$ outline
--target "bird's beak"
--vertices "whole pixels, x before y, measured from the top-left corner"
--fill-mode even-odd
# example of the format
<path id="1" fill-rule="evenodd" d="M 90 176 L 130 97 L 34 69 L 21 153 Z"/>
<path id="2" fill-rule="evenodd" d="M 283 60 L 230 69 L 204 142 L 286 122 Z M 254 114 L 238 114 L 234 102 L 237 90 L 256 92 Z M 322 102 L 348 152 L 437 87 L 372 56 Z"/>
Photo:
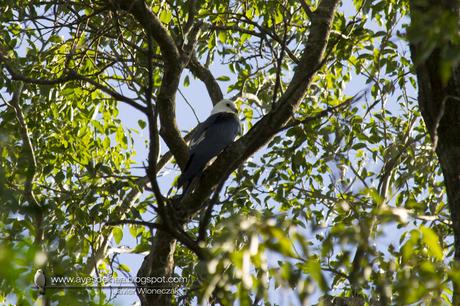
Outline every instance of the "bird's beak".
<path id="1" fill-rule="evenodd" d="M 238 114 L 238 111 L 236 107 L 232 106 L 231 108 L 234 113 L 237 114 Z"/>

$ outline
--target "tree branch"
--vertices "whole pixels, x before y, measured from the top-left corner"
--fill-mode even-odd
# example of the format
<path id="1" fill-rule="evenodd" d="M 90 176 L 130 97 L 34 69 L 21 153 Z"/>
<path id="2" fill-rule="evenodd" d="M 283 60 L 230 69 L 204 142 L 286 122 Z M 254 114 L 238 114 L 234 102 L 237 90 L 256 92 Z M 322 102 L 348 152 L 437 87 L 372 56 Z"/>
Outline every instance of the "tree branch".
<path id="1" fill-rule="evenodd" d="M 214 105 L 223 99 L 223 94 L 219 85 L 217 81 L 209 70 L 200 63 L 195 54 L 193 54 L 189 63 L 188 67 L 195 77 L 199 79 L 204 83 L 206 87 L 213 104 Z"/>
<path id="2" fill-rule="evenodd" d="M 193 23 L 195 19 L 196 11 L 196 6 L 195 8 L 196 2 L 195 0 L 188 0 L 187 7 L 188 5 L 188 13 L 187 20 L 186 24 L 184 28 L 184 34 L 187 35 L 189 30 L 192 28 Z"/>
<path id="3" fill-rule="evenodd" d="M 112 231 L 109 229 L 102 228 L 100 238 L 101 240 L 99 246 L 91 253 L 93 253 L 87 261 L 86 269 L 85 270 L 86 274 L 92 274 L 95 268 L 100 261 L 104 259 L 107 255 L 109 243 L 112 237 Z M 122 203 L 116 207 L 116 215 L 120 216 L 121 218 L 125 218 L 129 211 L 131 207 L 135 202 L 141 195 L 146 185 L 149 181 L 148 176 L 139 178 L 136 182 L 137 188 L 133 188 L 126 196 L 122 201 Z"/>
<path id="4" fill-rule="evenodd" d="M 114 221 L 109 221 L 105 223 L 105 225 L 110 226 L 124 225 L 127 224 L 140 225 L 148 227 L 152 229 L 163 229 L 164 227 L 162 224 L 144 221 L 134 220 L 116 220 Z"/>
<path id="5" fill-rule="evenodd" d="M 52 85 L 61 84 L 76 79 L 75 71 L 70 71 L 67 74 L 55 79 L 39 79 L 27 77 L 24 75 L 15 71 L 15 70 L 8 61 L 7 57 L 3 53 L 0 49 L 0 62 L 2 62 L 5 68 L 11 76 L 12 80 L 22 81 L 26 83 L 31 83 L 41 85 Z"/>
<path id="6" fill-rule="evenodd" d="M 16 80 L 21 81 L 28 83 L 40 85 L 53 85 L 62 84 L 71 81 L 79 80 L 87 82 L 109 95 L 118 101 L 123 102 L 144 113 L 146 112 L 146 108 L 132 99 L 122 95 L 110 88 L 105 86 L 86 76 L 78 74 L 75 70 L 70 70 L 65 74 L 58 78 L 54 79 L 40 79 L 27 77 L 23 74 L 16 71 L 15 70 L 8 61 L 0 49 L 0 60 L 3 64 L 6 69 L 11 76 L 12 80 Z"/>
<path id="7" fill-rule="evenodd" d="M 171 219 L 175 220 L 176 218 L 167 213 L 165 204 L 166 200 L 161 193 L 156 176 L 157 174 L 157 163 L 159 151 L 159 142 L 157 121 L 158 109 L 158 103 L 154 105 L 151 100 L 153 88 L 153 68 L 151 64 L 151 60 L 148 60 L 148 81 L 149 83 L 146 90 L 147 114 L 149 125 L 150 140 L 149 145 L 148 161 L 147 174 L 152 185 L 152 187 L 158 206 L 158 212 L 160 216 L 162 224 L 164 224 L 164 229 L 161 229 L 169 233 L 195 253 L 201 258 L 205 257 L 203 250 L 193 240 L 187 233 L 181 230 L 181 224 L 173 224 Z M 153 52 L 151 38 L 149 37 L 148 45 L 149 49 L 149 59 Z"/>
<path id="8" fill-rule="evenodd" d="M 238 19 L 240 18 L 235 18 L 238 22 L 242 22 L 247 23 L 259 29 L 260 32 L 258 32 L 240 27 L 236 25 L 226 26 L 228 25 L 216 25 L 212 24 L 208 27 L 215 30 L 236 31 L 258 37 L 266 41 L 269 45 L 271 42 L 267 39 L 267 35 L 279 44 L 283 46 L 283 41 L 275 32 L 268 29 L 256 22 L 248 19 L 247 20 L 246 15 L 244 20 Z M 295 64 L 299 64 L 300 61 L 294 53 L 287 47 L 285 47 L 285 50 L 288 55 Z"/>
<path id="9" fill-rule="evenodd" d="M 37 170 L 37 162 L 34 148 L 30 136 L 29 130 L 20 103 L 20 99 L 23 89 L 23 82 L 18 82 L 18 86 L 16 89 L 10 102 L 6 102 L 14 111 L 18 122 L 20 134 L 26 153 L 28 159 L 28 163 L 26 173 L 26 179 L 24 185 L 24 191 L 25 197 L 31 206 L 35 223 L 36 230 L 34 244 L 40 248 L 43 240 L 43 221 L 44 217 L 43 212 L 43 208 L 36 199 L 33 189 L 34 182 Z"/>
<path id="10" fill-rule="evenodd" d="M 312 116 L 307 117 L 301 120 L 292 119 L 294 120 L 292 120 L 280 129 L 279 131 L 283 131 L 291 127 L 302 124 L 307 124 L 311 122 L 324 117 L 337 110 L 341 108 L 352 104 L 360 100 L 367 92 L 367 90 L 357 94 L 341 103 L 335 106 L 327 108 Z"/>
<path id="11" fill-rule="evenodd" d="M 28 160 L 26 175 L 26 180 L 24 184 L 24 192 L 28 200 L 31 204 L 36 206 L 40 206 L 35 198 L 32 190 L 37 168 L 37 163 L 35 153 L 30 136 L 29 129 L 26 122 L 22 109 L 20 105 L 20 98 L 23 88 L 23 83 L 18 81 L 18 86 L 14 93 L 12 98 L 8 105 L 14 110 L 19 126 L 20 135 L 25 149 Z"/>
<path id="12" fill-rule="evenodd" d="M 159 46 L 165 65 L 164 73 L 156 103 L 161 125 L 160 134 L 174 156 L 180 168 L 183 169 L 188 158 L 188 149 L 186 143 L 182 138 L 178 129 L 175 116 L 175 95 L 178 88 L 183 62 L 187 59 L 182 58 L 172 36 L 162 24 L 158 17 L 151 10 L 143 0 L 128 1 L 124 0 L 109 1 L 109 4 L 116 3 L 115 10 L 117 7 L 132 14 L 146 32 L 148 36 L 153 38 Z"/>
<path id="13" fill-rule="evenodd" d="M 115 9 L 119 8 L 132 14 L 141 25 L 148 35 L 155 40 L 160 48 L 163 59 L 167 65 L 178 65 L 180 57 L 179 51 L 172 37 L 167 29 L 163 25 L 157 15 L 155 15 L 147 5 L 146 1 L 140 0 L 129 1 L 127 0 L 116 0 L 112 1 L 107 1 L 109 5 L 116 4 Z"/>
<path id="14" fill-rule="evenodd" d="M 199 225 L 198 242 L 204 240 L 206 234 L 206 230 L 209 224 L 211 217 L 212 211 L 219 197 L 220 192 L 222 189 L 225 183 L 225 179 L 226 177 L 224 176 L 219 183 L 219 184 L 216 189 L 212 198 L 208 201 L 206 205 L 206 209 L 205 213 L 200 221 Z"/>
<path id="15" fill-rule="evenodd" d="M 89 83 L 98 89 L 102 91 L 118 101 L 123 102 L 144 113 L 146 112 L 146 107 L 138 103 L 134 100 L 123 95 L 106 86 L 103 85 L 96 81 L 91 78 L 78 74 L 76 74 L 76 79 L 79 80 L 84 81 Z"/>
<path id="16" fill-rule="evenodd" d="M 235 169 L 250 156 L 268 142 L 278 133 L 279 129 L 289 121 L 297 108 L 311 81 L 313 75 L 324 63 L 323 59 L 327 44 L 338 0 L 322 0 L 313 17 L 309 34 L 300 62 L 296 69 L 295 73 L 289 86 L 282 96 L 281 96 L 272 110 L 254 125 L 252 129 L 244 136 L 228 147 L 204 173 L 195 191 L 184 198 L 183 201 L 177 204 L 180 209 L 192 214 L 198 210 L 204 200 L 209 196 L 212 189 L 221 178 Z"/>

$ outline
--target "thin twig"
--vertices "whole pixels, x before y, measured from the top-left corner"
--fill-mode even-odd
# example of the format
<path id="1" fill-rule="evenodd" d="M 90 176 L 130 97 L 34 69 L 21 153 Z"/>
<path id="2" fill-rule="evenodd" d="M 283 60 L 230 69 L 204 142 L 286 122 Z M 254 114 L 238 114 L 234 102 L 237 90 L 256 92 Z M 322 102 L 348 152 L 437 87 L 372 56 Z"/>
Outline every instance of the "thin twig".
<path id="1" fill-rule="evenodd" d="M 21 137 L 28 159 L 28 164 L 26 174 L 26 179 L 24 185 L 24 193 L 26 198 L 33 208 L 36 230 L 34 243 L 40 247 L 43 239 L 43 208 L 37 200 L 34 193 L 33 189 L 37 168 L 37 162 L 34 148 L 30 136 L 29 129 L 20 104 L 20 99 L 24 84 L 22 82 L 18 82 L 18 86 L 16 89 L 10 102 L 6 102 L 15 112 L 19 127 Z"/>
<path id="2" fill-rule="evenodd" d="M 178 90 L 179 94 L 180 94 L 186 103 L 192 111 L 194 115 L 194 117 L 196 118 L 198 125 L 200 122 L 200 121 L 193 107 L 186 97 L 185 96 L 179 88 Z"/>
<path id="3" fill-rule="evenodd" d="M 212 211 L 214 207 L 214 206 L 217 202 L 220 192 L 222 189 L 225 183 L 227 176 L 223 176 L 219 184 L 216 189 L 212 198 L 207 202 L 206 209 L 205 213 L 200 221 L 199 228 L 199 233 L 197 241 L 203 241 L 206 234 L 206 230 L 211 218 Z"/>
<path id="4" fill-rule="evenodd" d="M 117 220 L 113 221 L 109 221 L 105 223 L 105 225 L 110 226 L 114 226 L 123 225 L 127 224 L 140 225 L 148 227 L 152 229 L 163 229 L 164 227 L 162 224 L 144 221 L 134 220 Z"/>
<path id="5" fill-rule="evenodd" d="M 71 81 L 79 80 L 87 82 L 91 84 L 100 90 L 106 93 L 118 101 L 126 103 L 140 111 L 145 113 L 145 107 L 140 104 L 132 99 L 125 96 L 117 92 L 110 88 L 99 83 L 93 79 L 83 75 L 78 74 L 75 70 L 70 70 L 65 74 L 55 79 L 45 79 L 31 78 L 24 75 L 14 70 L 12 66 L 9 63 L 7 58 L 3 54 L 0 49 L 0 62 L 3 62 L 3 64 L 13 80 L 24 81 L 22 82 L 43 85 L 53 85 L 62 84 Z"/>
<path id="6" fill-rule="evenodd" d="M 360 100 L 363 96 L 367 94 L 367 90 L 365 90 L 358 93 L 354 95 L 354 96 L 335 106 L 326 108 L 325 110 L 321 111 L 313 116 L 307 117 L 301 120 L 292 120 L 292 122 L 282 127 L 279 131 L 283 131 L 291 127 L 302 124 L 306 124 L 326 116 L 340 108 L 350 105 Z"/>

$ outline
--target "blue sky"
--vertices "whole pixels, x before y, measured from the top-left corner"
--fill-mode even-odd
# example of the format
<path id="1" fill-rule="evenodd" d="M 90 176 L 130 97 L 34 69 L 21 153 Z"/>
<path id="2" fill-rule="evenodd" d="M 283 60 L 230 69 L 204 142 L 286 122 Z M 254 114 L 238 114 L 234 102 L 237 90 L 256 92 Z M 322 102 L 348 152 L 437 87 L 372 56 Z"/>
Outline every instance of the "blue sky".
<path id="1" fill-rule="evenodd" d="M 147 151 L 145 146 L 148 139 L 147 130 L 140 130 L 138 123 L 140 119 L 146 121 L 144 115 L 130 107 L 120 102 L 119 107 L 120 112 L 119 117 L 126 128 L 139 130 L 139 134 L 133 134 L 134 140 L 134 149 L 137 153 L 135 160 L 139 166 L 146 162 Z M 180 90 L 184 95 L 192 104 L 201 122 L 205 120 L 211 111 L 212 104 L 205 87 L 202 82 L 193 78 L 187 70 L 182 76 L 182 81 L 188 73 L 190 76 L 190 86 L 185 88 L 181 85 Z M 187 131 L 196 126 L 197 122 L 191 112 L 190 107 L 185 101 L 179 93 L 176 96 L 177 108 L 177 120 L 180 130 Z M 131 269 L 132 276 L 135 276 L 143 259 L 143 255 L 129 254 L 123 254 L 119 256 L 121 262 L 128 265 Z M 177 169 L 169 164 L 165 175 L 159 178 L 160 187 L 164 193 L 169 189 L 173 180 L 178 174 Z M 271 301 L 276 302 L 282 305 L 287 305 L 286 301 L 290 301 L 290 305 L 296 305 L 297 301 L 292 299 L 291 294 L 287 291 L 281 289 L 278 291 L 271 290 Z M 352 95 L 360 91 L 366 86 L 364 77 L 355 75 L 350 83 L 345 90 L 345 93 Z M 400 231 L 393 226 L 389 226 L 385 231 L 385 235 L 381 240 L 384 246 L 392 242 L 400 236 Z M 216 63 L 210 67 L 213 74 L 217 77 L 223 75 L 231 76 L 229 69 L 224 65 Z M 121 245 L 125 245 L 130 247 L 134 247 L 136 243 L 126 228 Z M 120 305 L 128 305 L 137 300 L 137 296 L 121 296 L 115 301 Z M 353 10 L 347 1 L 347 4 L 341 9 L 351 16 Z M 133 168 L 132 175 L 145 175 L 144 170 L 139 168 Z M 220 83 L 225 94 L 230 82 L 221 82 Z M 161 153 L 165 153 L 167 149 L 166 145 L 162 142 L 161 147 Z M 394 107 L 394 103 L 389 103 L 390 107 Z M 416 96 L 414 91 L 409 94 Z M 371 28 L 377 26 L 370 24 Z M 232 96 L 231 92 L 226 97 Z M 318 293 L 314 296 L 318 297 Z"/>
<path id="2" fill-rule="evenodd" d="M 212 108 L 212 102 L 203 83 L 199 80 L 194 79 L 186 69 L 181 78 L 181 84 L 180 89 L 182 93 L 193 106 L 200 120 L 203 121 L 207 118 Z M 176 112 L 178 125 L 181 131 L 189 131 L 197 125 L 197 121 L 183 97 L 178 93 L 176 96 Z M 120 109 L 119 117 L 126 128 L 133 128 L 139 130 L 138 120 L 145 120 L 145 116 L 139 112 L 135 111 L 129 106 L 119 103 L 119 111 Z M 135 159 L 139 166 L 146 162 L 148 153 L 145 142 L 148 138 L 148 131 L 145 129 L 137 135 L 134 134 L 134 149 L 137 153 Z M 142 262 L 144 256 L 135 254 L 122 254 L 119 259 L 131 268 L 131 274 L 135 276 Z M 165 176 L 159 177 L 160 187 L 165 194 L 168 191 L 174 179 L 179 173 L 176 166 L 172 172 L 167 170 L 174 168 L 170 163 L 164 168 L 167 169 Z M 229 70 L 223 65 L 215 64 L 210 67 L 215 76 L 224 75 L 230 75 Z M 131 247 L 135 246 L 136 242 L 125 227 L 124 236 L 121 244 L 126 245 Z M 122 305 L 126 305 L 138 300 L 137 296 L 121 296 L 115 301 Z M 134 168 L 131 174 L 138 175 L 145 175 L 144 169 Z M 187 88 L 183 86 L 183 80 L 188 73 L 190 76 L 190 84 Z M 230 82 L 220 82 L 222 89 L 225 93 Z M 168 151 L 167 147 L 163 141 L 161 144 L 161 154 Z"/>

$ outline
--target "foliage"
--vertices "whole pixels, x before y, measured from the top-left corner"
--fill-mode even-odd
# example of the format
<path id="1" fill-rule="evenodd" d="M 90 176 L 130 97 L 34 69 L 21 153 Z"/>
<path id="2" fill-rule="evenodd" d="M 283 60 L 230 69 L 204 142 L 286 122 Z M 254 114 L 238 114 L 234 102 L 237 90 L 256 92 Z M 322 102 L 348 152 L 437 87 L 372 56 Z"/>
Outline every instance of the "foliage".
<path id="1" fill-rule="evenodd" d="M 377 300 L 400 305 L 414 303 L 434 304 L 449 303 L 452 288 L 448 280 L 455 279 L 456 271 L 450 264 L 453 241 L 441 174 L 416 103 L 416 82 L 405 35 L 408 22 L 406 1 L 358 1 L 343 4 L 336 13 L 323 65 L 319 68 L 288 127 L 281 130 L 265 147 L 239 167 L 228 181 L 214 210 L 204 245 L 213 257 L 209 262 L 200 261 L 186 246 L 179 244 L 175 254 L 175 273 L 191 279 L 176 303 L 183 304 L 214 299 L 224 304 L 250 305 L 256 299 L 269 304 L 286 287 L 294 304 L 328 297 L 361 297 L 367 304 Z M 0 110 L 0 197 L 3 208 L 0 215 L 0 291 L 4 303 L 32 304 L 38 294 L 30 286 L 36 268 L 43 265 L 48 275 L 87 276 L 97 271 L 97 275 L 127 276 L 129 268 L 112 249 L 123 244 L 123 236 L 133 236 L 132 254 L 147 252 L 154 231 L 139 224 L 108 226 L 108 222 L 123 220 L 155 222 L 158 205 L 143 177 L 134 176 L 134 142 L 140 139 L 139 131 L 127 128 L 119 117 L 119 105 L 148 106 L 149 42 L 139 23 L 126 11 L 114 9 L 110 1 L 33 1 L 5 0 L 0 10 L 1 95 Z M 301 55 L 311 24 L 310 13 L 318 7 L 318 1 L 233 1 L 199 0 L 195 17 L 204 24 L 196 40 L 194 55 L 204 68 L 218 67 L 217 81 L 228 88 L 228 95 L 241 97 L 238 102 L 245 132 L 270 111 L 289 85 Z M 186 25 L 191 13 L 188 0 L 161 1 L 151 0 L 146 3 L 180 46 L 189 38 Z M 89 290 L 48 291 L 48 299 L 64 304 L 112 304 L 112 295 L 97 288 Z M 154 41 L 151 64 L 153 73 L 153 101 L 159 96 L 165 70 L 160 46 Z M 369 90 L 365 97 L 310 120 L 324 110 L 339 105 L 361 90 Z M 182 84 L 186 87 L 202 79 L 189 66 Z M 187 223 L 186 232 L 197 234 L 198 222 Z M 12 98 L 23 84 L 16 108 Z M 146 130 L 146 118 L 139 120 L 139 130 Z M 30 139 L 33 152 L 26 147 Z"/>

